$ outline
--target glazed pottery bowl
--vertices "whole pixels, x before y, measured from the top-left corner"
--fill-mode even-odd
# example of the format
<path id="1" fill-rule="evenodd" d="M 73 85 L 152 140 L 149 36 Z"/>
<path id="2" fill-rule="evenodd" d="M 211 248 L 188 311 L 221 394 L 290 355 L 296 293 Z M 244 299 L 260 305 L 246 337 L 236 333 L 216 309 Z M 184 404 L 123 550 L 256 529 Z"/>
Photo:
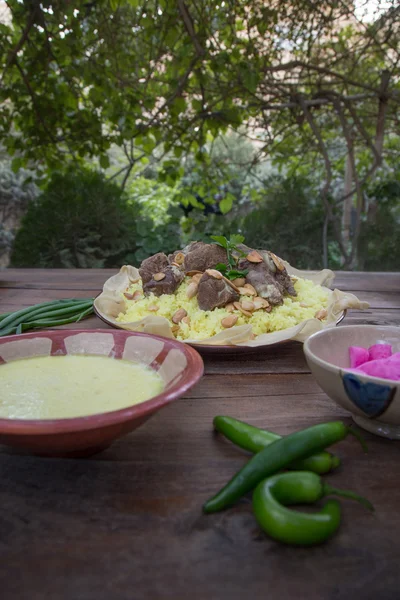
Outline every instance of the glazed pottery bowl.
<path id="1" fill-rule="evenodd" d="M 400 351 L 400 327 L 367 325 L 355 325 L 323 330 L 313 335 L 304 344 L 304 350 L 307 362 L 319 385 L 328 396 L 351 413 L 354 421 L 360 426 L 373 433 L 393 439 L 400 439 L 400 382 L 371 376 L 358 372 L 350 372 L 349 346 L 358 346 L 366 348 L 380 342 L 391 344 L 393 353 Z"/>
<path id="2" fill-rule="evenodd" d="M 35 454 L 54 456 L 88 456 L 106 448 L 116 439 L 139 427 L 161 408 L 185 394 L 203 375 L 203 363 L 199 354 L 192 348 L 177 341 L 137 332 L 96 330 L 55 330 L 0 338 L 0 381 L 2 365 L 10 361 L 31 357 L 51 355 L 56 356 L 69 354 L 80 355 L 99 355 L 108 357 L 112 360 L 121 359 L 143 364 L 157 371 L 164 381 L 165 387 L 161 393 L 142 403 L 114 411 L 74 418 L 39 420 L 11 419 L 0 419 L 0 443 L 16 447 Z"/>

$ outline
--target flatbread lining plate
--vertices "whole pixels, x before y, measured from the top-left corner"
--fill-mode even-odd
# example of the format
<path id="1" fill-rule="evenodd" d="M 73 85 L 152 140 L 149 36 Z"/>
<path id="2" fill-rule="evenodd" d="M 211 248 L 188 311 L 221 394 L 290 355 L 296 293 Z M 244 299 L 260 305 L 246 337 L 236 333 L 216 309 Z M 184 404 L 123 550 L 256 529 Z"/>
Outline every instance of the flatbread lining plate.
<path id="1" fill-rule="evenodd" d="M 255 349 L 283 343 L 292 340 L 303 342 L 314 333 L 324 328 L 336 326 L 345 316 L 347 309 L 365 309 L 369 307 L 368 303 L 361 301 L 353 294 L 335 289 L 329 289 L 334 279 L 334 273 L 327 269 L 317 272 L 313 272 L 297 270 L 283 260 L 288 273 L 292 276 L 310 280 L 328 290 L 329 295 L 326 320 L 322 321 L 315 318 L 305 320 L 297 325 L 289 328 L 274 332 L 258 335 L 254 341 L 250 339 L 252 331 L 251 325 L 242 325 L 233 327 L 204 340 L 184 340 L 183 343 L 187 343 L 199 350 L 232 351 Z M 162 316 L 150 315 L 138 321 L 127 323 L 116 322 L 116 317 L 125 310 L 125 302 L 122 294 L 131 283 L 139 278 L 138 269 L 130 265 L 124 265 L 118 273 L 110 278 L 104 283 L 103 290 L 94 301 L 94 309 L 97 316 L 113 327 L 133 331 L 138 331 L 170 338 L 174 338 L 169 321 Z"/>

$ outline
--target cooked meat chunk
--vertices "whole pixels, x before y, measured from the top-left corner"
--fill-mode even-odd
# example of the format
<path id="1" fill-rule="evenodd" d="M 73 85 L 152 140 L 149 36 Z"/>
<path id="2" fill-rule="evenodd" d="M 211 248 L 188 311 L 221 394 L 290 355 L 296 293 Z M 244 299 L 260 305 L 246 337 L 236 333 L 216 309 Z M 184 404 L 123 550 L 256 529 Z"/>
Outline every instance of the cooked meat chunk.
<path id="1" fill-rule="evenodd" d="M 270 271 L 264 262 L 258 263 L 252 263 L 243 258 L 239 264 L 241 270 L 245 269 L 249 271 L 246 277 L 246 282 L 252 285 L 256 290 L 259 296 L 266 299 L 272 305 L 282 304 L 283 299 L 281 287 L 277 282 L 274 276 Z"/>
<path id="2" fill-rule="evenodd" d="M 277 271 L 276 277 L 277 283 L 283 287 L 286 293 L 291 296 L 297 296 L 297 293 L 293 285 L 293 283 L 289 275 L 286 270 L 282 271 Z"/>
<path id="3" fill-rule="evenodd" d="M 283 296 L 288 294 L 293 296 L 297 295 L 295 291 L 291 280 L 285 268 L 281 270 L 276 267 L 271 255 L 268 251 L 259 250 L 258 253 L 263 257 L 263 262 L 255 263 L 242 258 L 239 262 L 239 268 L 249 270 L 245 280 L 252 285 L 256 290 L 259 296 L 263 297 L 272 305 L 282 304 L 283 300 Z"/>
<path id="4" fill-rule="evenodd" d="M 205 273 L 200 280 L 198 288 L 197 298 L 200 309 L 207 311 L 212 310 L 215 308 L 224 306 L 229 303 L 239 300 L 239 296 L 235 290 L 227 283 L 225 279 L 217 279 Z"/>
<path id="5" fill-rule="evenodd" d="M 275 260 L 278 258 L 278 262 L 281 263 L 281 269 L 278 269 L 275 264 L 270 252 L 266 251 L 259 251 L 270 270 L 275 273 L 275 277 L 277 282 L 281 289 L 282 293 L 285 293 L 291 296 L 297 296 L 297 293 L 294 288 L 293 283 L 286 269 L 280 259 L 275 256 Z"/>
<path id="6" fill-rule="evenodd" d="M 253 249 L 244 244 L 239 244 L 235 247 L 242 252 L 246 253 L 247 254 L 254 250 Z M 234 250 L 232 253 L 235 258 L 238 259 L 242 257 L 242 253 L 241 255 L 237 250 Z"/>
<path id="7" fill-rule="evenodd" d="M 219 263 L 227 263 L 227 253 L 225 249 L 215 244 L 206 244 L 202 242 L 194 242 L 184 249 L 185 258 L 184 263 L 184 268 L 185 272 L 196 270 L 201 271 L 205 271 L 206 269 L 213 268 Z"/>
<path id="8" fill-rule="evenodd" d="M 184 274 L 179 268 L 170 265 L 166 255 L 160 252 L 142 261 L 139 271 L 140 277 L 142 278 L 143 288 L 145 295 L 153 293 L 157 296 L 164 294 L 172 294 L 184 278 Z"/>
<path id="9" fill-rule="evenodd" d="M 142 261 L 139 270 L 140 277 L 141 277 L 144 284 L 151 280 L 153 275 L 157 273 L 161 272 L 170 264 L 167 257 L 164 253 L 160 252 Z"/>
<path id="10" fill-rule="evenodd" d="M 168 266 L 154 274 L 145 282 L 142 277 L 143 283 L 143 289 L 146 296 L 152 293 L 160 297 L 163 294 L 172 294 L 177 288 L 184 278 L 184 273 L 178 268 L 172 265 L 168 265 Z"/>

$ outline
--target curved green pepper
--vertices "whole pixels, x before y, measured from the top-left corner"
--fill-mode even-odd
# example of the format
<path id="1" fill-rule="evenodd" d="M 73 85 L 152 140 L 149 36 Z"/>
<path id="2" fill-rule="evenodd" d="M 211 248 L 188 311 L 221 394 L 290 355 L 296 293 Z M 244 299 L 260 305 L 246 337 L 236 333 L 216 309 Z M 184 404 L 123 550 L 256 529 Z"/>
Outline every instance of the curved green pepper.
<path id="1" fill-rule="evenodd" d="M 283 437 L 271 431 L 261 429 L 244 422 L 228 416 L 216 416 L 213 421 L 215 429 L 236 445 L 255 454 L 275 441 Z M 336 456 L 326 451 L 322 451 L 302 460 L 297 461 L 288 465 L 289 469 L 312 471 L 319 474 L 324 474 L 329 472 L 340 465 L 340 459 Z"/>
<path id="2" fill-rule="evenodd" d="M 328 494 L 334 494 L 351 498 L 360 501 L 369 508 L 373 508 L 368 501 L 352 492 L 336 489 L 324 484 L 319 476 L 308 471 L 304 472 L 297 472 L 277 474 L 261 482 L 256 488 L 253 494 L 253 508 L 256 519 L 262 529 L 272 538 L 283 543 L 295 545 L 310 545 L 322 543 L 332 536 L 337 530 L 340 524 L 341 511 L 339 502 L 330 499 L 317 513 L 304 513 L 286 508 L 286 505 L 299 504 L 312 504 Z"/>
<path id="3" fill-rule="evenodd" d="M 205 503 L 203 507 L 204 512 L 209 513 L 221 510 L 232 504 L 248 492 L 254 489 L 261 480 L 287 467 L 296 460 L 305 458 L 343 439 L 350 433 L 357 434 L 340 420 L 328 423 L 321 424 L 293 433 L 272 443 L 253 456 L 243 468 L 214 496 Z"/>

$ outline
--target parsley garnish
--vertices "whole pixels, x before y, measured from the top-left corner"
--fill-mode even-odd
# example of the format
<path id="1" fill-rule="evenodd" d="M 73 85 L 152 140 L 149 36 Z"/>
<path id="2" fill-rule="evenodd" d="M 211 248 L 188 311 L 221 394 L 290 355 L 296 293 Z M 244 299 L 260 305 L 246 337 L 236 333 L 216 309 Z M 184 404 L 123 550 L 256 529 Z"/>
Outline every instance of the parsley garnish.
<path id="1" fill-rule="evenodd" d="M 215 269 L 221 272 L 224 276 L 230 280 L 246 276 L 249 270 L 237 270 L 237 263 L 240 257 L 246 256 L 246 253 L 236 246 L 244 242 L 244 237 L 238 234 L 232 234 L 228 240 L 225 236 L 211 236 L 211 239 L 214 240 L 216 244 L 227 250 L 227 263 L 229 264 L 220 263 L 216 265 Z M 233 251 L 239 254 L 238 258 L 233 257 Z"/>

